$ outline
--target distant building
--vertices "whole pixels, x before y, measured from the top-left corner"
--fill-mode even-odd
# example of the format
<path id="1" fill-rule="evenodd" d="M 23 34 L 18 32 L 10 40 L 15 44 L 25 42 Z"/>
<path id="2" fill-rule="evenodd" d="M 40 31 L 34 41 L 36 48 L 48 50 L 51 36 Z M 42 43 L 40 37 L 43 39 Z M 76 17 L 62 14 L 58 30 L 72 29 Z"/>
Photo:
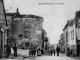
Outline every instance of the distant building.
<path id="1" fill-rule="evenodd" d="M 68 39 L 69 35 L 68 37 L 69 33 L 68 35 L 69 31 L 68 33 L 69 27 L 69 20 L 68 20 L 64 28 L 63 27 L 64 34 L 65 46 L 65 52 L 67 52 L 68 44 Z"/>
<path id="2" fill-rule="evenodd" d="M 46 44 L 45 40 L 46 40 L 47 33 L 43 28 L 42 31 L 42 42 L 43 40 L 42 44 L 42 48 L 46 47 L 45 46 L 45 42 Z"/>
<path id="3" fill-rule="evenodd" d="M 59 46 L 61 50 L 61 52 L 65 52 L 65 42 L 64 37 L 64 33 L 62 33 L 60 37 L 59 44 Z"/>

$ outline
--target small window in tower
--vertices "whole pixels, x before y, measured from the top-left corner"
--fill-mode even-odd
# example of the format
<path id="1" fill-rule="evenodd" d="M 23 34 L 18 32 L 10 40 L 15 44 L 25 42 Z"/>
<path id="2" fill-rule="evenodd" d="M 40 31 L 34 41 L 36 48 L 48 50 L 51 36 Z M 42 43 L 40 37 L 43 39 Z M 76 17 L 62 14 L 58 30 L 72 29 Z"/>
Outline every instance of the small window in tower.
<path id="1" fill-rule="evenodd" d="M 24 35 L 20 34 L 19 33 L 19 37 L 22 37 Z"/>

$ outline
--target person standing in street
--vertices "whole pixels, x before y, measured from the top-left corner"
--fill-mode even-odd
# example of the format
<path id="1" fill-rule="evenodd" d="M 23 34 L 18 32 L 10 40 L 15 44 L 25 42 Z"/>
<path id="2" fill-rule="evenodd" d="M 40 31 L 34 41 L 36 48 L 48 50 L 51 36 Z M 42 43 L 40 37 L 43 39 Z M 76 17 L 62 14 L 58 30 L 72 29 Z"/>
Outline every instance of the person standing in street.
<path id="1" fill-rule="evenodd" d="M 14 57 L 17 57 L 17 48 L 16 43 L 13 48 L 14 52 Z"/>
<path id="2" fill-rule="evenodd" d="M 67 51 L 67 56 L 70 56 L 70 48 L 68 46 Z"/>
<path id="3" fill-rule="evenodd" d="M 36 49 L 33 49 L 33 54 L 35 57 L 36 53 Z"/>
<path id="4" fill-rule="evenodd" d="M 8 58 L 11 52 L 11 48 L 9 44 L 8 44 L 4 46 L 6 49 L 6 58 Z"/>
<path id="5" fill-rule="evenodd" d="M 33 50 L 31 48 L 31 56 L 33 56 Z"/>
<path id="6" fill-rule="evenodd" d="M 31 49 L 29 49 L 29 56 L 31 56 Z"/>
<path id="7" fill-rule="evenodd" d="M 41 54 L 44 55 L 44 51 L 45 50 L 41 49 Z"/>
<path id="8" fill-rule="evenodd" d="M 60 49 L 57 45 L 56 52 L 57 50 L 57 56 L 59 56 Z"/>
<path id="9" fill-rule="evenodd" d="M 50 53 L 51 57 L 53 53 L 53 49 L 51 48 L 50 48 Z"/>
<path id="10" fill-rule="evenodd" d="M 72 53 L 73 49 L 70 50 L 70 54 L 72 57 Z"/>
<path id="11" fill-rule="evenodd" d="M 41 50 L 40 47 L 37 51 L 37 56 L 41 56 Z"/>
<path id="12" fill-rule="evenodd" d="M 53 48 L 53 51 L 55 57 L 55 48 Z"/>

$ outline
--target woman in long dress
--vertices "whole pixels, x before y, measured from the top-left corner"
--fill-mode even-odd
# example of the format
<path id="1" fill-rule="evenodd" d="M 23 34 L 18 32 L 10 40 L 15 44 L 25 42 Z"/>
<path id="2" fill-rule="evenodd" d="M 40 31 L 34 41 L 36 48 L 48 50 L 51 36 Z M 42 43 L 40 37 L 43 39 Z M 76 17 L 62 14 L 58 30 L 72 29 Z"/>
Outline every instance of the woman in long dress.
<path id="1" fill-rule="evenodd" d="M 41 51 L 40 47 L 37 51 L 37 55 L 40 56 L 41 56 Z"/>

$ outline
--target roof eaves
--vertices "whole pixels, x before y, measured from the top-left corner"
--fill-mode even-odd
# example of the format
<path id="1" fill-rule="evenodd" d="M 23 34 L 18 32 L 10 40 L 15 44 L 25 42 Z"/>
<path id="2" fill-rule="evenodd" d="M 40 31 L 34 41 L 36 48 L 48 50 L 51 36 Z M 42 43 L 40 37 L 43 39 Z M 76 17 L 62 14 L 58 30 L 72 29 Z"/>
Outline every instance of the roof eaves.
<path id="1" fill-rule="evenodd" d="M 68 21 L 67 23 L 63 29 L 63 31 L 67 28 L 68 24 Z"/>

